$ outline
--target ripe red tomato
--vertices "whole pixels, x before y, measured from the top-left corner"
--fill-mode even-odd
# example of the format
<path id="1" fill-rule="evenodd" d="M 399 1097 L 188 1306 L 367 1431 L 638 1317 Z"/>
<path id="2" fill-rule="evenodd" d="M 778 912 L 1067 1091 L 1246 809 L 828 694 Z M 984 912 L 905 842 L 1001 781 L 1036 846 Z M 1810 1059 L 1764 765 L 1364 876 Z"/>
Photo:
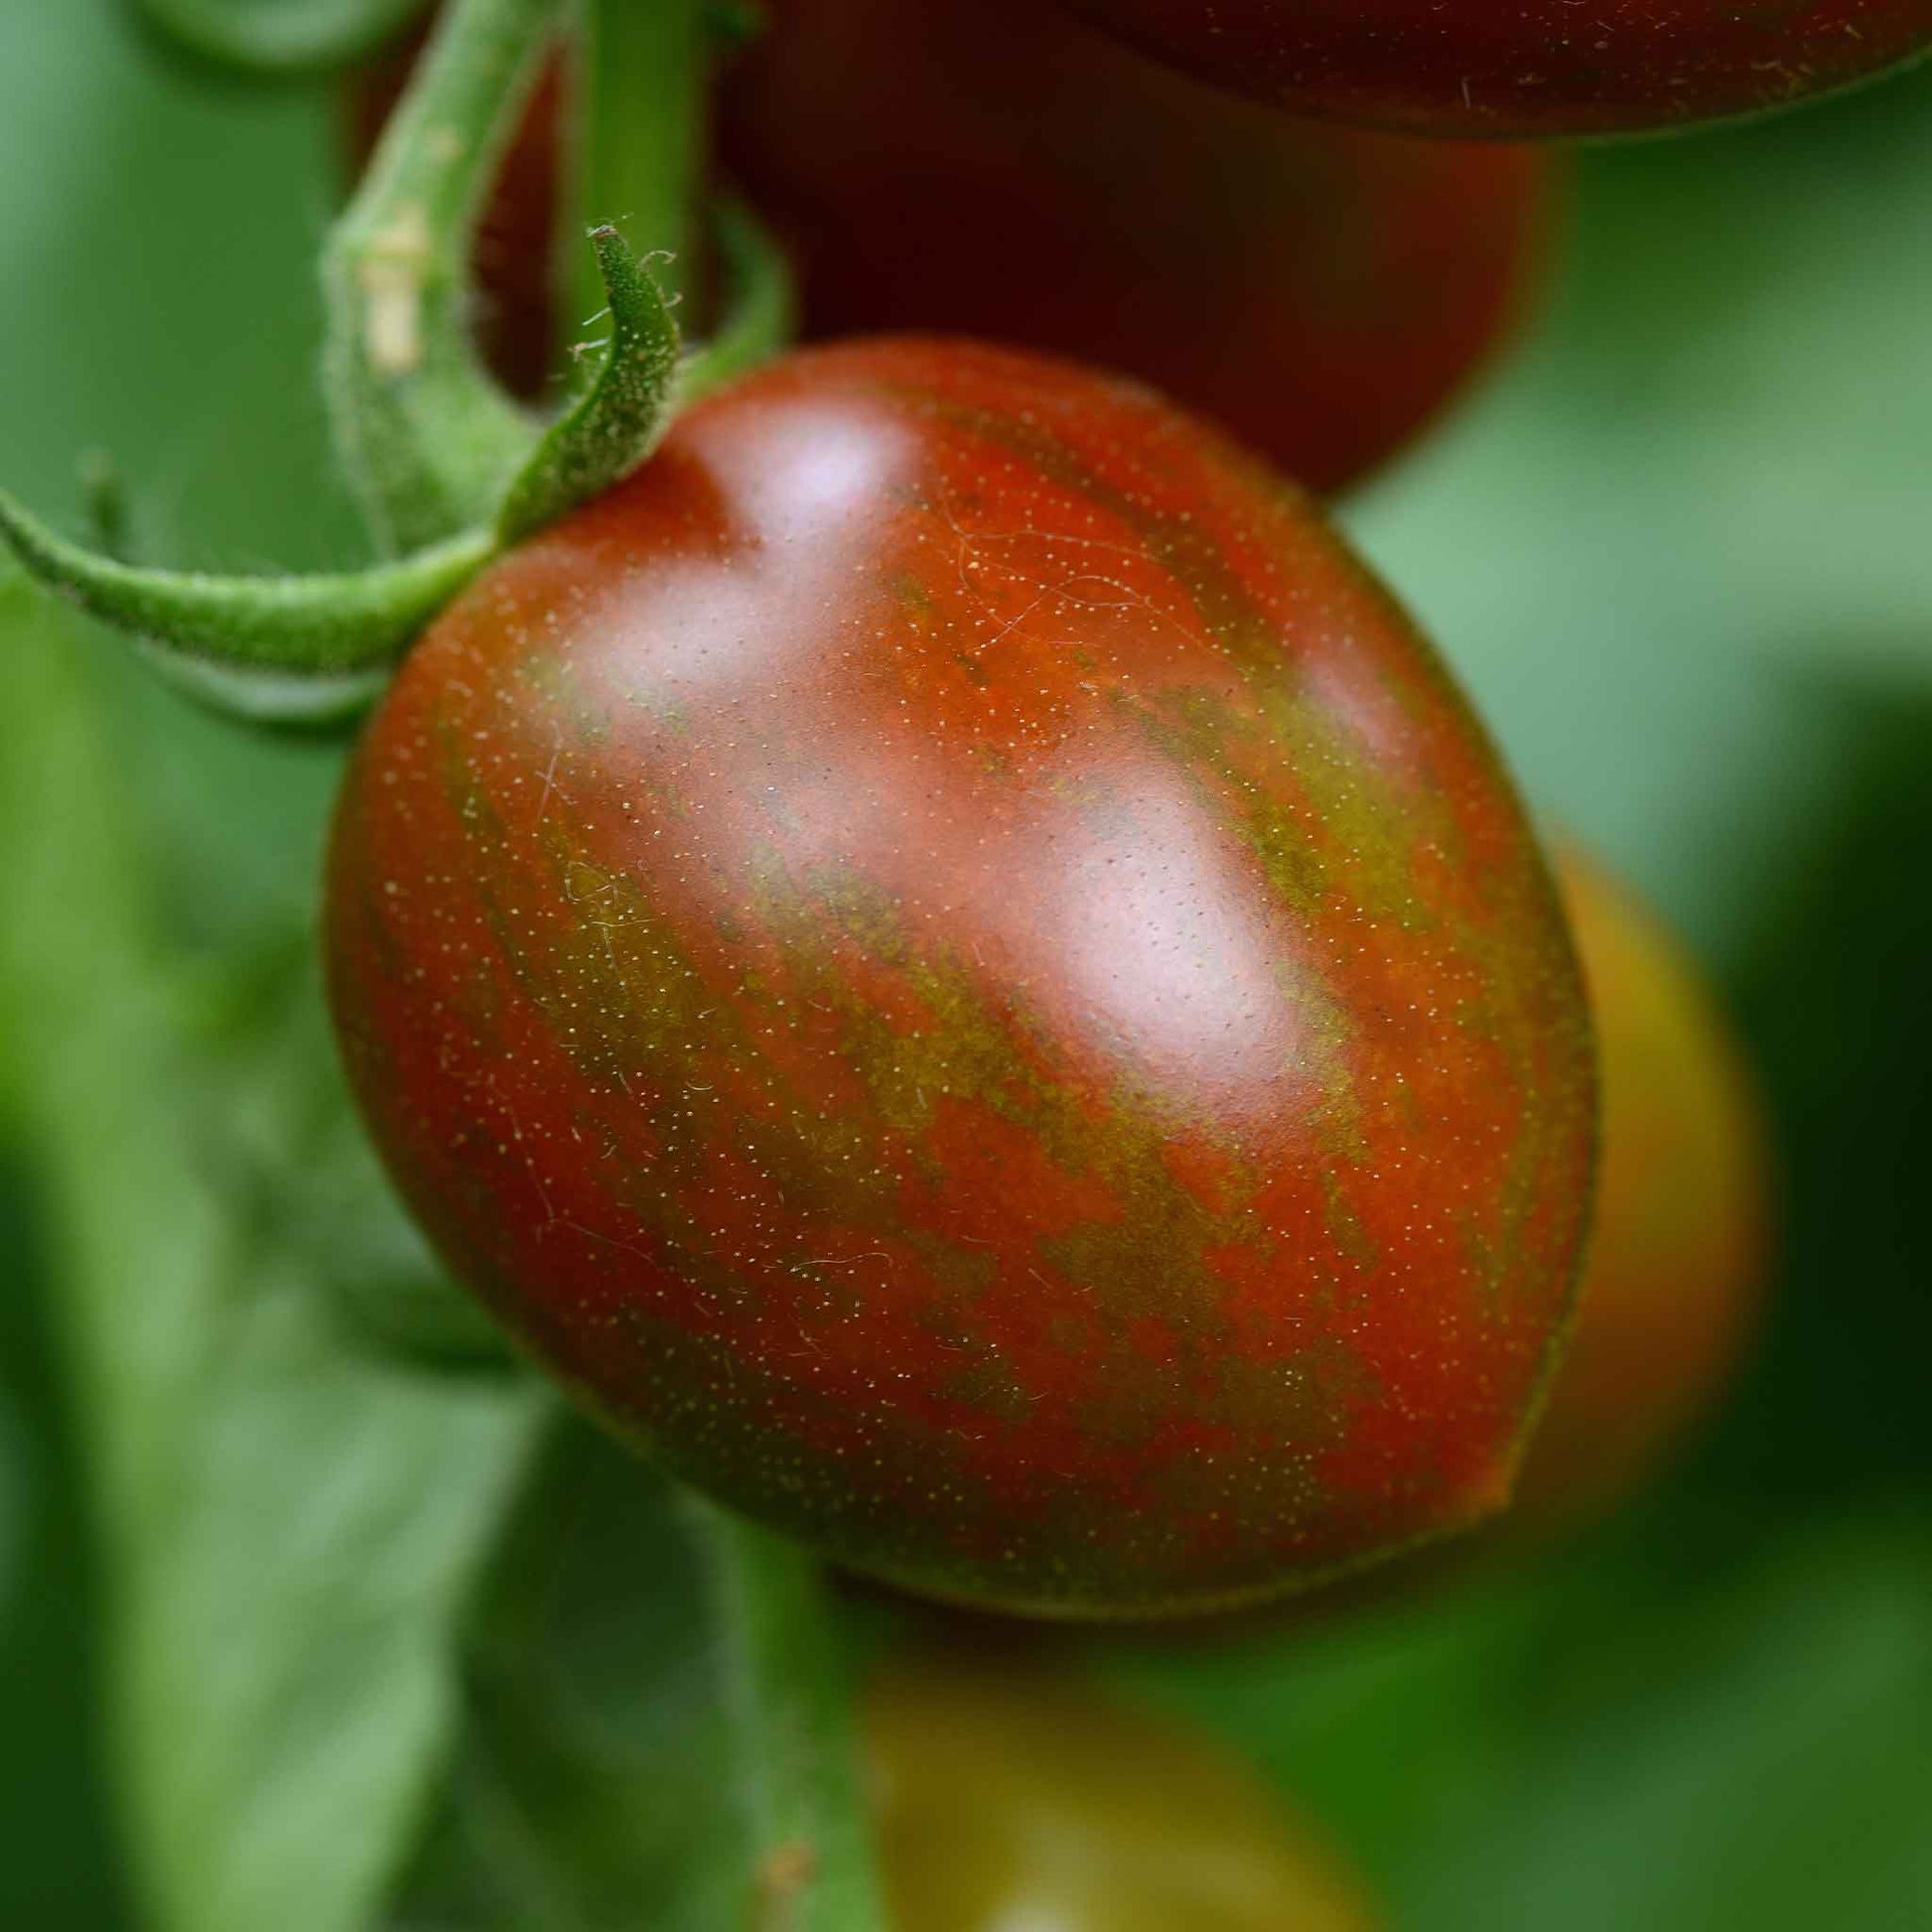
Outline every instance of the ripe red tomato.
<path id="1" fill-rule="evenodd" d="M 1595 1014 L 1603 1121 L 1596 1214 L 1575 1330 L 1519 1480 L 1519 1506 L 1526 1520 L 1542 1523 L 1594 1511 L 1637 1486 L 1674 1439 L 1712 1401 L 1748 1336 L 1765 1249 L 1766 1197 L 1762 1133 L 1754 1093 L 1722 1016 L 1678 943 L 1632 896 L 1580 854 L 1560 855 L 1559 878 Z"/>
<path id="2" fill-rule="evenodd" d="M 676 1475 L 868 1573 L 963 1601 L 1069 1614 L 1180 1608 L 1258 1594 L 1478 1517 L 1504 1500 L 1522 1422 L 1565 1311 L 1585 1218 L 1595 1106 L 1587 1015 L 1554 894 L 1510 786 L 1439 660 L 1303 496 L 1137 385 L 967 343 L 890 339 L 798 353 L 689 411 L 640 473 L 487 571 L 415 647 L 364 735 L 336 822 L 326 920 L 333 1002 L 351 1079 L 390 1171 L 446 1260 L 563 1380 Z"/>
<path id="3" fill-rule="evenodd" d="M 1072 10 L 1190 73 L 1289 110 L 1425 133 L 1542 137 L 1660 128 L 1779 106 L 1880 71 L 1932 44 L 1932 0 L 1601 0 L 1584 7 L 1571 0 L 1065 0 Z"/>
<path id="4" fill-rule="evenodd" d="M 724 164 L 781 228 L 800 266 L 807 333 L 831 337 L 885 329 L 965 333 L 1065 353 L 1135 374 L 1230 428 L 1311 488 L 1335 491 L 1403 448 L 1457 390 L 1515 319 L 1547 220 L 1551 164 L 1532 149 L 1420 143 L 1295 123 L 1204 89 L 1026 0 L 777 0 L 765 35 L 734 66 L 720 100 Z"/>
<path id="5" fill-rule="evenodd" d="M 1360 1882 L 1327 1845 L 1243 1763 L 1183 1728 L 1037 1673 L 937 1659 L 898 1663 L 868 1690 L 865 1725 L 879 1852 L 893 1924 L 925 1932 L 1366 1932 L 1379 1921 Z"/>

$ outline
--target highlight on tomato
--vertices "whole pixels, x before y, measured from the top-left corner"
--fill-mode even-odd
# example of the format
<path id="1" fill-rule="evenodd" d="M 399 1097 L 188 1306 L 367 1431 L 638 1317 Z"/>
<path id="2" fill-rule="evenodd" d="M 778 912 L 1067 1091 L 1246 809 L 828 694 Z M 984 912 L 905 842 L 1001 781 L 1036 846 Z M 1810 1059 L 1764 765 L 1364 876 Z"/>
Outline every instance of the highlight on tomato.
<path id="1" fill-rule="evenodd" d="M 1595 1109 L 1587 1012 L 1554 891 L 1513 787 L 1438 657 L 1303 494 L 1136 383 L 977 343 L 885 339 L 795 353 L 688 409 L 634 476 L 490 565 L 413 647 L 361 738 L 336 819 L 325 927 L 333 1004 L 349 1078 L 395 1182 L 446 1260 L 550 1371 L 674 1475 L 851 1567 L 936 1597 L 1047 1615 L 1178 1612 L 1262 1597 L 1459 1528 L 1499 1510 L 1568 1307 L 1587 1214 Z"/>

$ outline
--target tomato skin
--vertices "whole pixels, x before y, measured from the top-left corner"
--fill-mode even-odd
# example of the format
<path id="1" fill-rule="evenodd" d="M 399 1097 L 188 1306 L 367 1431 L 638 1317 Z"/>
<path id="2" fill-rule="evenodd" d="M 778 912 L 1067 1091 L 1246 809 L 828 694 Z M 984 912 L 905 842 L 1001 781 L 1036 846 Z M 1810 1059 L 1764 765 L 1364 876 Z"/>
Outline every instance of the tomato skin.
<path id="1" fill-rule="evenodd" d="M 1665 128 L 1777 107 L 1877 73 L 1932 44 L 1932 0 L 1604 0 L 1581 10 L 1569 0 L 1063 0 L 1070 10 L 1189 73 L 1290 111 L 1426 134 L 1542 138 Z"/>
<path id="2" fill-rule="evenodd" d="M 487 571 L 414 648 L 360 743 L 335 826 L 326 920 L 333 1003 L 351 1080 L 393 1176 L 448 1263 L 563 1381 L 674 1474 L 858 1569 L 945 1598 L 1051 1614 L 1178 1610 L 1269 1593 L 1497 1508 L 1568 1300 L 1587 1204 L 1595 1106 L 1587 1014 L 1554 894 L 1509 783 L 1438 659 L 1302 495 L 1145 390 L 1068 365 L 971 344 L 888 339 L 796 353 L 686 413 L 642 472 Z"/>
<path id="3" fill-rule="evenodd" d="M 898 1661 L 868 1688 L 864 1714 L 879 1852 L 893 1924 L 925 1932 L 1367 1932 L 1378 1921 L 1359 1882 L 1330 1849 L 1244 1764 L 1183 1728 L 1039 1672 L 937 1657 Z"/>
<path id="4" fill-rule="evenodd" d="M 1676 1438 L 1713 1402 L 1750 1333 L 1768 1245 L 1767 1161 L 1757 1096 L 1722 1014 L 1678 941 L 1625 887 L 1571 847 L 1558 852 L 1558 880 L 1580 951 L 1596 1021 L 1603 1119 L 1596 1211 L 1573 1335 L 1521 1472 L 1514 1515 L 1540 1527 L 1596 1513 L 1640 1485 Z"/>
<path id="5" fill-rule="evenodd" d="M 733 64 L 720 99 L 724 167 L 783 233 L 799 266 L 806 333 L 818 338 L 884 330 L 969 334 L 1065 354 L 1137 375 L 1243 438 L 1308 486 L 1329 493 L 1356 482 L 1414 439 L 1506 336 L 1535 277 L 1552 197 L 1552 162 L 1536 150 L 1415 142 L 1298 123 L 1199 86 L 1028 0 L 776 0 L 765 35 Z"/>

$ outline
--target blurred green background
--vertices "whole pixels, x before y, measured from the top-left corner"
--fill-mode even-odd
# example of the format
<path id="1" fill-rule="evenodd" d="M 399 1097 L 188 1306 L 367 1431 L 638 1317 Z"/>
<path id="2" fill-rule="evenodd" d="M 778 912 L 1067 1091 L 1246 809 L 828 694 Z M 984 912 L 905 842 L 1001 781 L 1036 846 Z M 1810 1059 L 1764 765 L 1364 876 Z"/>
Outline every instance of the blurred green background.
<path id="1" fill-rule="evenodd" d="M 1898 1931 L 1932 1925 L 1932 69 L 1791 116 L 1707 136 L 1580 153 L 1556 284 L 1522 344 L 1462 413 L 1343 513 L 1463 673 L 1541 811 L 1599 846 L 1673 918 L 1726 992 L 1768 1091 L 1784 1176 L 1780 1264 L 1761 1344 L 1726 1409 L 1655 1492 L 1580 1542 L 1407 1610 L 1239 1648 L 1110 1644 L 1095 1667 L 1233 1739 L 1354 1853 L 1403 1928 Z M 139 894 L 175 999 L 236 1001 L 236 960 L 272 991 L 299 964 L 334 755 L 248 740 L 205 720 L 9 584 L 0 696 L 0 878 L 8 881 L 0 1032 L 0 1923 L 68 1932 L 135 1924 L 114 1802 L 144 1775 L 182 1798 L 167 1838 L 180 1924 L 223 1816 L 205 1738 L 237 1728 L 115 1634 L 152 1580 L 134 1561 L 149 1460 L 112 1379 L 145 1311 L 165 1328 L 178 1228 L 128 1182 L 122 1149 L 199 1131 L 172 1065 L 115 1044 L 145 985 L 113 895 Z M 0 472 L 31 503 L 71 524 L 77 450 L 110 447 L 131 481 L 142 547 L 189 564 L 317 566 L 356 556 L 351 516 L 329 481 L 315 377 L 314 252 L 333 203 L 337 132 L 321 89 L 246 87 L 167 55 L 108 0 L 0 0 Z M 392 1430 L 415 1445 L 426 1521 L 441 1481 L 481 1515 L 478 1468 L 522 1426 L 502 1389 L 424 1398 L 353 1367 L 341 1376 L 341 1430 Z M 239 1087 L 268 1092 L 315 1044 L 231 1018 L 222 1036 L 253 1041 Z M 299 1923 L 347 1926 L 401 1858 L 413 1811 L 359 1878 Z M 428 1637 L 394 1682 L 430 1710 L 446 1677 Z M 99 1719 L 126 1674 L 144 1742 L 130 1755 Z M 445 1622 L 470 1559 L 453 1540 L 424 1590 Z M 463 1471 L 433 1468 L 452 1423 L 438 1403 L 462 1408 Z M 111 780 L 121 820 L 96 828 L 81 804 Z M 311 1143 L 267 1106 L 276 1161 Z M 118 1267 L 128 1303 L 74 1308 Z M 206 1924 L 250 1924 L 241 1881 Z M 290 1831 L 326 1813 L 292 1795 Z M 406 1541 L 391 1499 L 370 1517 Z"/>

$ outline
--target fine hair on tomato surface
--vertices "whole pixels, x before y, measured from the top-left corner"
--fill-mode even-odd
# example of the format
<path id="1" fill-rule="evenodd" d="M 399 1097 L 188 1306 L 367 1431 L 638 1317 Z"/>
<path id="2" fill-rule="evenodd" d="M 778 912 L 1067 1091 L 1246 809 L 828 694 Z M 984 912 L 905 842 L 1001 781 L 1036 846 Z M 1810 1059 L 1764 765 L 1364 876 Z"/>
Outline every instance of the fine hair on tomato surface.
<path id="1" fill-rule="evenodd" d="M 1441 661 L 1302 492 L 1141 386 L 1035 355 L 954 341 L 893 337 L 794 353 L 686 412 L 642 471 L 488 569 L 416 645 L 360 741 L 335 823 L 326 913 L 332 1002 L 351 1080 L 391 1173 L 450 1266 L 582 1400 L 675 1475 L 857 1569 L 942 1598 L 1050 1615 L 1173 1612 L 1260 1597 L 1467 1524 L 1501 1507 L 1566 1316 L 1587 1213 L 1594 1128 L 1592 1044 L 1569 934 L 1518 799 Z"/>

